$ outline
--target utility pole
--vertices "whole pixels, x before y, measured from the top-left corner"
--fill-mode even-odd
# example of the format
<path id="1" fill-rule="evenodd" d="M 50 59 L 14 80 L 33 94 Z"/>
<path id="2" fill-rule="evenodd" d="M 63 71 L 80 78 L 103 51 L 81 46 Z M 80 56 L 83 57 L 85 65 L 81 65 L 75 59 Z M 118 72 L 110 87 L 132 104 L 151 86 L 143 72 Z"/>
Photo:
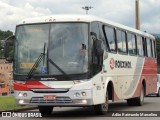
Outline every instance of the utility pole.
<path id="1" fill-rule="evenodd" d="M 135 1 L 135 5 L 136 17 L 135 16 L 136 24 L 135 22 L 136 25 L 136 29 L 140 30 L 140 24 L 139 11 L 139 0 L 137 0 Z"/>
<path id="2" fill-rule="evenodd" d="M 88 14 L 88 11 L 94 7 L 89 6 L 85 6 L 81 8 L 85 10 L 86 10 L 86 14 Z"/>

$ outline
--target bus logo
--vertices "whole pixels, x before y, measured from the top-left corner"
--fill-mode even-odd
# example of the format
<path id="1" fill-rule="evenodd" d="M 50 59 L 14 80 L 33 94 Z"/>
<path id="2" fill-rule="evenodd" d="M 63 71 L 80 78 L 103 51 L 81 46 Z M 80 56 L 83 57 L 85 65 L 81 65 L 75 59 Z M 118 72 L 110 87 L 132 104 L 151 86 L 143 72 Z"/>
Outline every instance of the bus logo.
<path id="1" fill-rule="evenodd" d="M 111 57 L 110 61 L 109 65 L 110 63 L 110 67 L 113 71 L 114 68 L 132 68 L 131 61 L 127 61 L 115 60 L 112 58 Z"/>
<path id="2" fill-rule="evenodd" d="M 113 58 L 111 58 L 110 61 L 110 68 L 113 69 L 114 69 L 115 65 L 115 62 Z"/>

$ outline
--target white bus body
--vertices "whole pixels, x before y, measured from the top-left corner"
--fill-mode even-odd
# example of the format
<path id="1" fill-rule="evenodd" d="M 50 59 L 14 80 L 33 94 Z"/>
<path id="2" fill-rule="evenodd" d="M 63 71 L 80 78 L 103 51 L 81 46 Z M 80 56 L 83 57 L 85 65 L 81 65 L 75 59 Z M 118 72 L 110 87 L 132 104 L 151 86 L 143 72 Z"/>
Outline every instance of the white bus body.
<path id="1" fill-rule="evenodd" d="M 34 29 L 28 29 L 24 26 L 39 25 L 45 24 L 47 25 L 54 26 L 54 24 L 77 23 L 84 23 L 88 24 L 88 36 L 89 42 L 86 42 L 88 51 L 90 51 L 86 54 L 92 56 L 92 58 L 88 57 L 87 62 L 90 64 L 85 69 L 89 69 L 91 65 L 91 71 L 94 71 L 93 74 L 87 73 L 91 76 L 87 77 L 74 76 L 74 79 L 70 80 L 63 78 L 65 80 L 60 80 L 54 76 L 48 76 L 41 74 L 41 77 L 38 76 L 34 78 L 35 74 L 29 79 L 25 79 L 27 76 L 27 74 L 16 74 L 17 69 L 24 71 L 32 67 L 34 62 L 22 61 L 21 63 L 20 57 L 16 58 L 19 61 L 15 61 L 14 67 L 14 87 L 15 91 L 14 93 L 18 104 L 23 105 L 30 105 L 39 106 L 40 113 L 51 113 L 53 107 L 58 106 L 94 106 L 97 113 L 102 114 L 108 110 L 108 100 L 116 101 L 119 100 L 126 99 L 129 105 L 142 105 L 143 103 L 144 96 L 156 91 L 156 85 L 157 79 L 156 74 L 157 70 L 156 65 L 155 42 L 155 38 L 151 35 L 120 24 L 115 23 L 111 21 L 93 16 L 89 15 L 54 15 L 52 16 L 42 17 L 30 19 L 26 19 L 20 22 L 17 26 L 16 34 L 16 38 L 19 44 L 21 44 L 19 39 L 23 34 L 25 32 L 19 33 L 17 32 L 24 30 L 28 34 L 26 41 L 32 37 L 31 32 L 34 32 L 35 36 L 42 30 L 36 28 Z M 116 37 L 115 38 L 115 46 L 113 43 L 113 48 L 116 47 L 113 51 L 111 50 L 112 46 L 107 40 L 108 34 L 104 32 L 109 28 L 105 28 L 105 26 L 113 28 L 113 33 Z M 96 41 L 101 40 L 102 50 L 103 48 L 103 53 L 101 54 L 97 52 L 97 57 L 92 50 L 96 48 L 90 47 L 92 39 L 94 44 L 98 45 Z M 139 51 L 140 51 L 138 43 L 137 36 L 140 36 L 143 40 L 144 44 L 147 44 L 147 40 L 150 40 L 151 45 L 147 48 L 143 46 L 141 48 L 143 47 L 142 51 L 143 55 L 141 56 Z M 135 54 L 133 49 L 128 49 L 133 46 L 134 44 L 126 42 L 130 40 L 127 37 L 128 33 L 132 33 L 135 37 Z M 118 42 L 118 30 L 124 33 L 126 41 Z M 17 50 L 15 50 L 15 55 L 20 56 L 21 50 L 17 44 Z M 76 66 L 79 63 L 71 60 L 68 64 Z M 99 64 L 98 62 L 94 65 L 96 61 L 93 56 L 95 56 L 100 60 Z M 99 71 L 93 70 L 97 68 L 95 66 L 100 67 Z M 129 52 L 129 50 L 134 52 L 132 56 Z M 97 28 L 92 24 L 98 24 Z M 31 45 L 33 43 L 26 43 L 27 45 Z M 62 46 L 64 48 L 63 52 L 65 52 L 66 48 Z M 24 29 L 19 30 L 21 26 Z M 68 29 L 70 28 L 65 27 L 66 31 Z M 77 27 L 75 30 L 81 29 Z M 35 43 L 35 48 L 38 47 Z M 120 50 L 125 51 L 120 53 Z M 97 34 L 102 33 L 101 36 Z M 36 39 L 30 40 L 35 41 Z M 59 73 L 58 69 L 56 72 Z M 98 57 L 98 55 L 103 57 Z M 92 25 L 94 26 L 92 29 Z M 72 50 L 72 46 L 70 49 Z M 98 51 L 98 47 L 96 50 Z M 104 44 L 107 43 L 108 45 Z"/>

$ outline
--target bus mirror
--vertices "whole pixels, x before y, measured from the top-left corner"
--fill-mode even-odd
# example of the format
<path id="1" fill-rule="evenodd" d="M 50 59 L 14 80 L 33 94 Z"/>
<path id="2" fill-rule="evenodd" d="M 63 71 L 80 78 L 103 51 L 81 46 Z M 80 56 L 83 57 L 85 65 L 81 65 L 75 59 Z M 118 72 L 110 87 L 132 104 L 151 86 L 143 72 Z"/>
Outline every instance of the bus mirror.
<path id="1" fill-rule="evenodd" d="M 95 51 L 100 55 L 104 54 L 103 53 L 102 44 L 102 40 L 100 40 L 97 38 L 97 34 L 93 32 L 91 32 L 91 36 L 93 40 L 94 44 Z"/>
<path id="2" fill-rule="evenodd" d="M 4 55 L 5 59 L 9 62 L 12 62 L 13 60 L 13 54 L 14 44 L 15 36 L 11 36 L 9 37 L 5 40 L 4 49 Z"/>
<path id="3" fill-rule="evenodd" d="M 97 39 L 95 42 L 97 42 L 95 44 L 96 46 L 96 50 L 99 55 L 103 55 L 104 49 L 103 51 L 102 45 L 102 41 Z"/>
<path id="4" fill-rule="evenodd" d="M 97 40 L 97 34 L 93 32 L 91 32 L 91 36 L 93 40 L 93 41 Z"/>

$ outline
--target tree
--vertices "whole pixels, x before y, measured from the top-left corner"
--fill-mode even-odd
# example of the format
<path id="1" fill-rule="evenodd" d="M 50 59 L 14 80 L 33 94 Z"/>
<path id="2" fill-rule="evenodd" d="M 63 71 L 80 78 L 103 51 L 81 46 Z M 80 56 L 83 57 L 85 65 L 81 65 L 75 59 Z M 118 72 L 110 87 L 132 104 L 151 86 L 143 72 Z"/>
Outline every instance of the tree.
<path id="1" fill-rule="evenodd" d="M 3 58 L 4 57 L 3 46 L 2 42 L 4 42 L 1 40 L 4 40 L 10 36 L 13 35 L 13 32 L 9 30 L 8 31 L 4 31 L 0 30 L 0 58 Z"/>
<path id="2" fill-rule="evenodd" d="M 0 30 L 0 40 L 4 40 L 8 37 L 14 34 L 13 33 L 13 32 L 9 30 L 8 31 L 4 31 Z"/>
<path id="3" fill-rule="evenodd" d="M 3 58 L 4 56 L 3 47 L 1 41 L 0 42 L 0 58 Z"/>

